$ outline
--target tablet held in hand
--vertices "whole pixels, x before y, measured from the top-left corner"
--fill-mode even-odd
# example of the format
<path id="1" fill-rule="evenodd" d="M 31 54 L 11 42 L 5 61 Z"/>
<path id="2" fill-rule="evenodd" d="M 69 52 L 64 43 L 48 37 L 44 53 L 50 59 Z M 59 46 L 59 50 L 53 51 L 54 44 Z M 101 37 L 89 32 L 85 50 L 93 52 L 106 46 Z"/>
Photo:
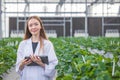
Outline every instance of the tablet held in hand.
<path id="1" fill-rule="evenodd" d="M 41 58 L 42 62 L 48 65 L 49 64 L 48 60 L 48 56 L 38 56 Z M 39 66 L 37 63 L 33 62 L 27 65 L 28 66 Z M 25 59 L 30 59 L 30 57 L 28 56 L 26 56 Z"/>

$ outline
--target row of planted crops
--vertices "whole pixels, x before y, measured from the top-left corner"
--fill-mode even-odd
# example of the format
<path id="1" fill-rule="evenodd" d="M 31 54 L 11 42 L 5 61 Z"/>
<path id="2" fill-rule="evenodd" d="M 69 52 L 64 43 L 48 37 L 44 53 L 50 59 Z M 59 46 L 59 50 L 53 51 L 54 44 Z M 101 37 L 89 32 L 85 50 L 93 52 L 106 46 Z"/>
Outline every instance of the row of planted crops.
<path id="1" fill-rule="evenodd" d="M 2 77 L 4 73 L 8 73 L 9 69 L 13 66 L 14 66 L 16 59 L 16 54 L 19 42 L 23 39 L 17 38 L 6 38 L 1 40 L 0 41 L 0 80 L 2 80 Z"/>
<path id="2" fill-rule="evenodd" d="M 84 37 L 78 38 L 66 38 L 61 37 L 57 38 L 51 38 L 49 39 L 53 42 L 55 49 L 59 62 L 59 63 L 56 68 L 58 73 L 57 76 L 57 80 L 120 80 L 120 38 L 112 38 L 96 37 L 92 37 L 82 38 Z M 0 42 L 0 75 L 8 71 L 6 70 L 10 69 L 10 67 L 14 65 L 16 58 L 16 52 L 19 42 L 23 39 L 17 38 L 8 38 L 6 39 L 2 39 Z M 2 78 L 0 79 L 2 80 Z"/>

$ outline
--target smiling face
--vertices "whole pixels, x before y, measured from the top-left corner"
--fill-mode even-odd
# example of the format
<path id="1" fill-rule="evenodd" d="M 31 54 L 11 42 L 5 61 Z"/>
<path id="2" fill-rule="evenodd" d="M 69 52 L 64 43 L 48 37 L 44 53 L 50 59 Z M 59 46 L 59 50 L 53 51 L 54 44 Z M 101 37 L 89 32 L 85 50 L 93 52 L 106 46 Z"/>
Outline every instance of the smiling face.
<path id="1" fill-rule="evenodd" d="M 44 27 L 42 23 L 42 20 L 37 16 L 31 16 L 31 18 L 30 16 L 26 22 L 26 26 L 24 27 L 26 27 L 25 31 L 24 40 L 31 38 L 33 36 L 35 36 L 41 38 L 48 39 L 45 33 L 45 31 Z"/>
<path id="2" fill-rule="evenodd" d="M 39 36 L 40 35 L 40 31 L 41 27 L 40 23 L 37 19 L 33 18 L 31 18 L 28 23 L 28 28 L 29 32 L 33 35 L 31 36 L 37 36 L 38 35 Z"/>

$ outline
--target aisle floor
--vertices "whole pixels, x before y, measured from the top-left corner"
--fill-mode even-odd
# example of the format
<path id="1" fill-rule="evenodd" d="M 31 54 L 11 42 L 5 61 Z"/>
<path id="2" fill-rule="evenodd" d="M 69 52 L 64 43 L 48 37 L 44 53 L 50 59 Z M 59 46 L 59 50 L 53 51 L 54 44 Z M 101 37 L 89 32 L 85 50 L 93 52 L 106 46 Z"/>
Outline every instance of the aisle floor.
<path id="1" fill-rule="evenodd" d="M 12 67 L 8 72 L 8 73 L 3 76 L 3 80 L 19 80 L 19 76 L 15 71 L 15 67 Z"/>

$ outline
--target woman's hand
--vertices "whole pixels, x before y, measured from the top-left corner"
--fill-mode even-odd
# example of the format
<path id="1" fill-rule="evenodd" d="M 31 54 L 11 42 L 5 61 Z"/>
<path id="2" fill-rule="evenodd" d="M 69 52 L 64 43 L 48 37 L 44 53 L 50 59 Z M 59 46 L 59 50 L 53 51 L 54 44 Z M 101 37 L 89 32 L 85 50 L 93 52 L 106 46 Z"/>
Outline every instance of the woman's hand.
<path id="1" fill-rule="evenodd" d="M 38 64 L 43 67 L 45 67 L 45 64 L 44 64 L 39 56 L 31 55 L 30 57 L 32 61 Z"/>
<path id="2" fill-rule="evenodd" d="M 22 62 L 23 65 L 27 65 L 33 62 L 32 61 L 31 59 L 24 59 Z"/>
<path id="3" fill-rule="evenodd" d="M 31 59 L 25 59 L 21 61 L 20 66 L 20 70 L 23 70 L 24 66 L 29 64 L 33 62 L 32 61 Z"/>

